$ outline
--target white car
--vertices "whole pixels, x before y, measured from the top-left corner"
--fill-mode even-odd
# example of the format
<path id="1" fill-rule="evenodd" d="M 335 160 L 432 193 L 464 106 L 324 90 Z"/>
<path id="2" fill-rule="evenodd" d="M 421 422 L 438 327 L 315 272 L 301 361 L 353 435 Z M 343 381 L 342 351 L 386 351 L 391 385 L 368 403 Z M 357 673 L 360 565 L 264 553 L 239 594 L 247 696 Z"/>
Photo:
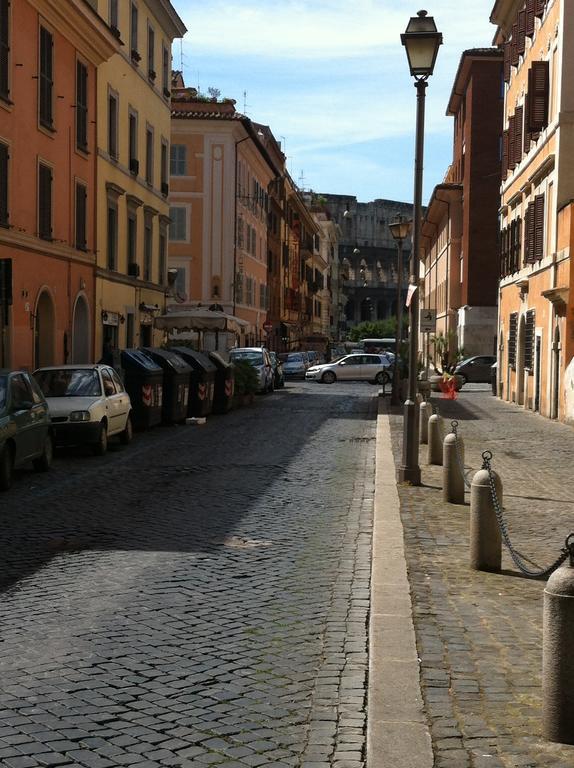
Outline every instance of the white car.
<path id="1" fill-rule="evenodd" d="M 263 347 L 245 347 L 243 348 L 232 348 L 229 353 L 230 363 L 242 360 L 249 362 L 257 372 L 258 378 L 258 393 L 274 392 L 274 369 L 267 349 Z"/>
<path id="2" fill-rule="evenodd" d="M 383 385 L 391 381 L 392 360 L 385 354 L 364 354 L 350 354 L 333 362 L 310 367 L 306 372 L 305 376 L 306 380 L 314 380 L 319 382 L 331 384 L 338 380 L 363 380 Z"/>
<path id="3" fill-rule="evenodd" d="M 127 444 L 132 440 L 131 401 L 118 374 L 111 366 L 99 364 L 42 367 L 34 372 L 34 377 L 42 390 L 46 399 L 57 445 L 66 445 L 89 444 L 96 455 L 103 455 L 107 449 L 109 437 L 119 436 L 122 443 Z"/>

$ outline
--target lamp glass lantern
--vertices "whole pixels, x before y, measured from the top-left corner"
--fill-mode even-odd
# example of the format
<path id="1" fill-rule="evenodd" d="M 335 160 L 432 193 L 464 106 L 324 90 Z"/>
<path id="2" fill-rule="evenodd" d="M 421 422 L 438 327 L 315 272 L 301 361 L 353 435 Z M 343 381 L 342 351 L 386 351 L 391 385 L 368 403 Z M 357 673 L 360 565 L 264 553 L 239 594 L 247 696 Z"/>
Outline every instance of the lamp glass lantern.
<path id="1" fill-rule="evenodd" d="M 438 32 L 434 18 L 427 15 L 427 11 L 421 9 L 415 17 L 410 17 L 405 33 L 401 34 L 401 42 L 405 46 L 411 75 L 418 79 L 425 79 L 432 75 L 434 68 L 439 48 L 443 41 L 442 34 Z"/>
<path id="2" fill-rule="evenodd" d="M 389 223 L 389 227 L 392 236 L 395 241 L 398 242 L 404 241 L 410 234 L 412 227 L 412 220 L 407 218 L 400 214 L 399 214 Z"/>

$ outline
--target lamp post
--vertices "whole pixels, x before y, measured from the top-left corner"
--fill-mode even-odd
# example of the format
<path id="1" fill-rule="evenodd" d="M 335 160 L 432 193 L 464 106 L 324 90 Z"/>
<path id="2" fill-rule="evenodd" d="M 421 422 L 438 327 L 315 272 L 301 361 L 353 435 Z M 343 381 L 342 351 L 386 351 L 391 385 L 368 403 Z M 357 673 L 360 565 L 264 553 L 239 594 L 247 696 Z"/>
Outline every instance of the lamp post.
<path id="1" fill-rule="evenodd" d="M 439 47 L 442 43 L 442 34 L 438 32 L 433 18 L 428 16 L 426 11 L 420 10 L 416 17 L 411 17 L 405 32 L 401 36 L 401 41 L 406 49 L 411 74 L 415 79 L 415 86 L 417 93 L 413 217 L 413 234 L 410 267 L 409 340 L 408 397 L 404 404 L 402 463 L 399 468 L 399 480 L 414 485 L 421 485 L 421 475 L 418 457 L 419 448 L 418 431 L 418 415 L 416 405 L 416 394 L 418 351 L 419 316 L 419 261 L 420 233 L 422 213 L 422 183 L 423 171 L 425 92 L 428 78 L 433 72 Z"/>
<path id="2" fill-rule="evenodd" d="M 402 283 L 403 261 L 403 242 L 409 236 L 412 226 L 412 221 L 403 216 L 399 213 L 389 225 L 392 236 L 397 245 L 397 307 L 396 311 L 397 319 L 397 325 L 395 345 L 395 358 L 393 372 L 391 405 L 400 405 L 400 394 L 399 390 L 400 382 L 400 356 L 402 337 Z"/>

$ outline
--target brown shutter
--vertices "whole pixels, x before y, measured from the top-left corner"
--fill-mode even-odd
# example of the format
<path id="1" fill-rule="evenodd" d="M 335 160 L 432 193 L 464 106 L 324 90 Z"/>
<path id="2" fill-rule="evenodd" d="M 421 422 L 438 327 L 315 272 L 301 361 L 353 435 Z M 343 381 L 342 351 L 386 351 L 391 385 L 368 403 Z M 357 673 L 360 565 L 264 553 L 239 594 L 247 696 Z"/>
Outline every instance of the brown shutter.
<path id="1" fill-rule="evenodd" d="M 518 271 L 520 262 L 521 251 L 522 245 L 522 220 L 519 216 L 517 219 L 517 239 L 516 250 L 513 261 L 513 265 L 512 272 Z"/>
<path id="2" fill-rule="evenodd" d="M 529 153 L 532 136 L 529 127 L 529 97 L 527 92 L 524 103 L 524 144 L 523 148 L 525 154 Z"/>
<path id="3" fill-rule="evenodd" d="M 533 61 L 528 76 L 528 97 L 529 103 L 528 107 L 529 129 L 532 133 L 536 133 L 542 130 L 548 123 L 549 83 L 549 63 L 546 61 Z"/>
<path id="4" fill-rule="evenodd" d="M 515 117 L 511 116 L 509 119 L 508 136 L 508 169 L 513 170 L 516 164 L 515 161 L 515 151 L 514 147 L 515 135 Z"/>
<path id="5" fill-rule="evenodd" d="M 7 145 L 0 143 L 0 226 L 8 226 L 9 217 L 8 200 L 8 170 L 9 154 Z"/>
<path id="6" fill-rule="evenodd" d="M 0 96 L 8 101 L 10 93 L 9 86 L 10 51 L 9 20 L 9 11 L 10 3 L 6 0 L 0 0 Z"/>
<path id="7" fill-rule="evenodd" d="M 38 218 L 39 236 L 44 239 L 52 239 L 52 170 L 47 166 L 39 165 L 38 202 Z"/>
<path id="8" fill-rule="evenodd" d="M 527 208 L 526 215 L 526 228 L 525 232 L 526 236 L 525 251 L 525 263 L 532 263 L 535 259 L 534 255 L 535 239 L 535 226 L 534 203 L 530 203 Z"/>
<path id="9" fill-rule="evenodd" d="M 518 37 L 517 41 L 518 51 L 519 54 L 524 54 L 525 50 L 525 40 L 526 18 L 526 9 L 521 9 L 518 14 Z"/>
<path id="10" fill-rule="evenodd" d="M 82 184 L 76 184 L 76 248 L 80 250 L 86 250 L 86 208 L 87 194 L 86 187 Z"/>
<path id="11" fill-rule="evenodd" d="M 511 47 L 511 63 L 513 66 L 517 66 L 519 61 L 518 44 L 518 24 L 517 22 L 512 26 Z"/>
<path id="12" fill-rule="evenodd" d="M 511 65 L 510 56 L 511 58 L 511 49 L 510 42 L 506 41 L 503 47 L 504 57 L 503 70 L 504 82 L 508 83 L 510 79 Z"/>
<path id="13" fill-rule="evenodd" d="M 535 25 L 534 21 L 535 15 L 535 0 L 526 0 L 526 6 L 525 35 L 531 38 L 534 34 Z"/>
<path id="14" fill-rule="evenodd" d="M 535 196 L 534 207 L 534 241 L 533 260 L 539 260 L 543 258 L 544 254 L 544 223 L 545 199 L 543 194 Z"/>
<path id="15" fill-rule="evenodd" d="M 545 7 L 546 5 L 546 0 L 535 0 L 535 2 L 534 15 L 539 18 L 543 17 Z"/>
<path id="16" fill-rule="evenodd" d="M 522 157 L 523 145 L 523 106 L 516 107 L 515 116 L 515 140 L 514 144 L 515 156 L 516 165 L 520 163 Z"/>
<path id="17" fill-rule="evenodd" d="M 509 162 L 509 133 L 508 129 L 503 130 L 502 139 L 502 178 L 505 179 L 508 172 Z"/>

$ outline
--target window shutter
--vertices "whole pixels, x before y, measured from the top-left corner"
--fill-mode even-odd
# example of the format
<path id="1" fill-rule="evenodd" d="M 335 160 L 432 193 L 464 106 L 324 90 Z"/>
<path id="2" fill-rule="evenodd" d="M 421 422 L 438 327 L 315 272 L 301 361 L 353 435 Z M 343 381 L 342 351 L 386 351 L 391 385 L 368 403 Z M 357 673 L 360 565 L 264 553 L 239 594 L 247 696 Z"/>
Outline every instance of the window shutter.
<path id="1" fill-rule="evenodd" d="M 511 116 L 509 119 L 508 136 L 508 167 L 511 171 L 515 168 L 515 150 L 514 146 L 515 138 L 515 117 Z"/>
<path id="2" fill-rule="evenodd" d="M 86 212 L 87 192 L 86 187 L 82 184 L 76 184 L 76 248 L 80 250 L 86 250 Z"/>
<path id="3" fill-rule="evenodd" d="M 528 76 L 528 93 L 527 97 L 529 101 L 528 109 L 529 125 L 529 130 L 533 133 L 537 133 L 547 126 L 548 120 L 549 84 L 549 63 L 546 61 L 533 61 Z"/>
<path id="4" fill-rule="evenodd" d="M 534 15 L 539 18 L 543 16 L 546 4 L 546 0 L 535 0 L 535 2 Z"/>
<path id="5" fill-rule="evenodd" d="M 533 217 L 534 221 L 534 238 L 533 261 L 542 259 L 544 255 L 544 223 L 545 199 L 543 194 L 535 196 L 534 207 L 534 213 Z"/>
<path id="6" fill-rule="evenodd" d="M 9 54 L 10 50 L 9 43 L 9 9 L 10 3 L 6 0 L 0 0 L 0 98 L 8 99 L 10 94 L 9 87 Z"/>
<path id="7" fill-rule="evenodd" d="M 508 349 L 508 364 L 513 368 L 516 366 L 516 346 L 518 322 L 518 313 L 511 313 L 509 317 L 509 326 Z"/>
<path id="8" fill-rule="evenodd" d="M 522 220 L 519 216 L 517 219 L 517 232 L 516 230 L 517 239 L 515 253 L 513 257 L 512 272 L 518 271 L 520 262 L 520 258 L 522 246 Z"/>
<path id="9" fill-rule="evenodd" d="M 38 216 L 39 236 L 44 239 L 52 239 L 52 170 L 47 166 L 39 165 L 39 185 Z"/>
<path id="10" fill-rule="evenodd" d="M 518 44 L 518 21 L 512 25 L 511 48 L 511 65 L 517 66 L 519 61 Z"/>
<path id="11" fill-rule="evenodd" d="M 503 48 L 504 54 L 503 74 L 504 78 L 504 82 L 508 83 L 510 79 L 511 65 L 511 49 L 510 42 L 506 41 Z"/>
<path id="12" fill-rule="evenodd" d="M 514 143 L 515 161 L 516 166 L 520 163 L 522 157 L 523 141 L 523 107 L 519 105 L 516 109 L 514 117 L 515 139 Z"/>
<path id="13" fill-rule="evenodd" d="M 509 162 L 509 133 L 508 129 L 504 129 L 502 136 L 502 177 L 504 181 L 508 172 Z"/>
<path id="14" fill-rule="evenodd" d="M 88 108 L 87 81 L 88 74 L 86 66 L 80 62 L 77 62 L 76 105 L 76 138 L 77 146 L 81 149 L 86 150 L 88 145 L 87 128 L 87 112 Z"/>
<path id="15" fill-rule="evenodd" d="M 534 252 L 535 254 L 535 220 L 534 203 L 530 203 L 527 208 L 526 217 L 526 232 L 525 263 L 533 263 L 535 259 Z"/>
<path id="16" fill-rule="evenodd" d="M 535 15 L 535 0 L 526 0 L 526 6 L 525 10 L 526 14 L 525 27 L 525 35 L 531 38 L 534 34 L 535 25 L 534 21 Z"/>
<path id="17" fill-rule="evenodd" d="M 526 19 L 526 9 L 521 9 L 518 14 L 518 41 L 517 39 L 518 53 L 523 55 L 525 51 L 525 41 Z"/>
<path id="18" fill-rule="evenodd" d="M 526 155 L 529 151 L 532 138 L 531 132 L 529 128 L 529 104 L 530 102 L 528 92 L 524 102 L 524 143 L 523 148 Z"/>
<path id="19" fill-rule="evenodd" d="M 0 226 L 8 226 L 9 217 L 8 210 L 8 163 L 9 159 L 8 146 L 4 144 L 0 143 Z"/>

